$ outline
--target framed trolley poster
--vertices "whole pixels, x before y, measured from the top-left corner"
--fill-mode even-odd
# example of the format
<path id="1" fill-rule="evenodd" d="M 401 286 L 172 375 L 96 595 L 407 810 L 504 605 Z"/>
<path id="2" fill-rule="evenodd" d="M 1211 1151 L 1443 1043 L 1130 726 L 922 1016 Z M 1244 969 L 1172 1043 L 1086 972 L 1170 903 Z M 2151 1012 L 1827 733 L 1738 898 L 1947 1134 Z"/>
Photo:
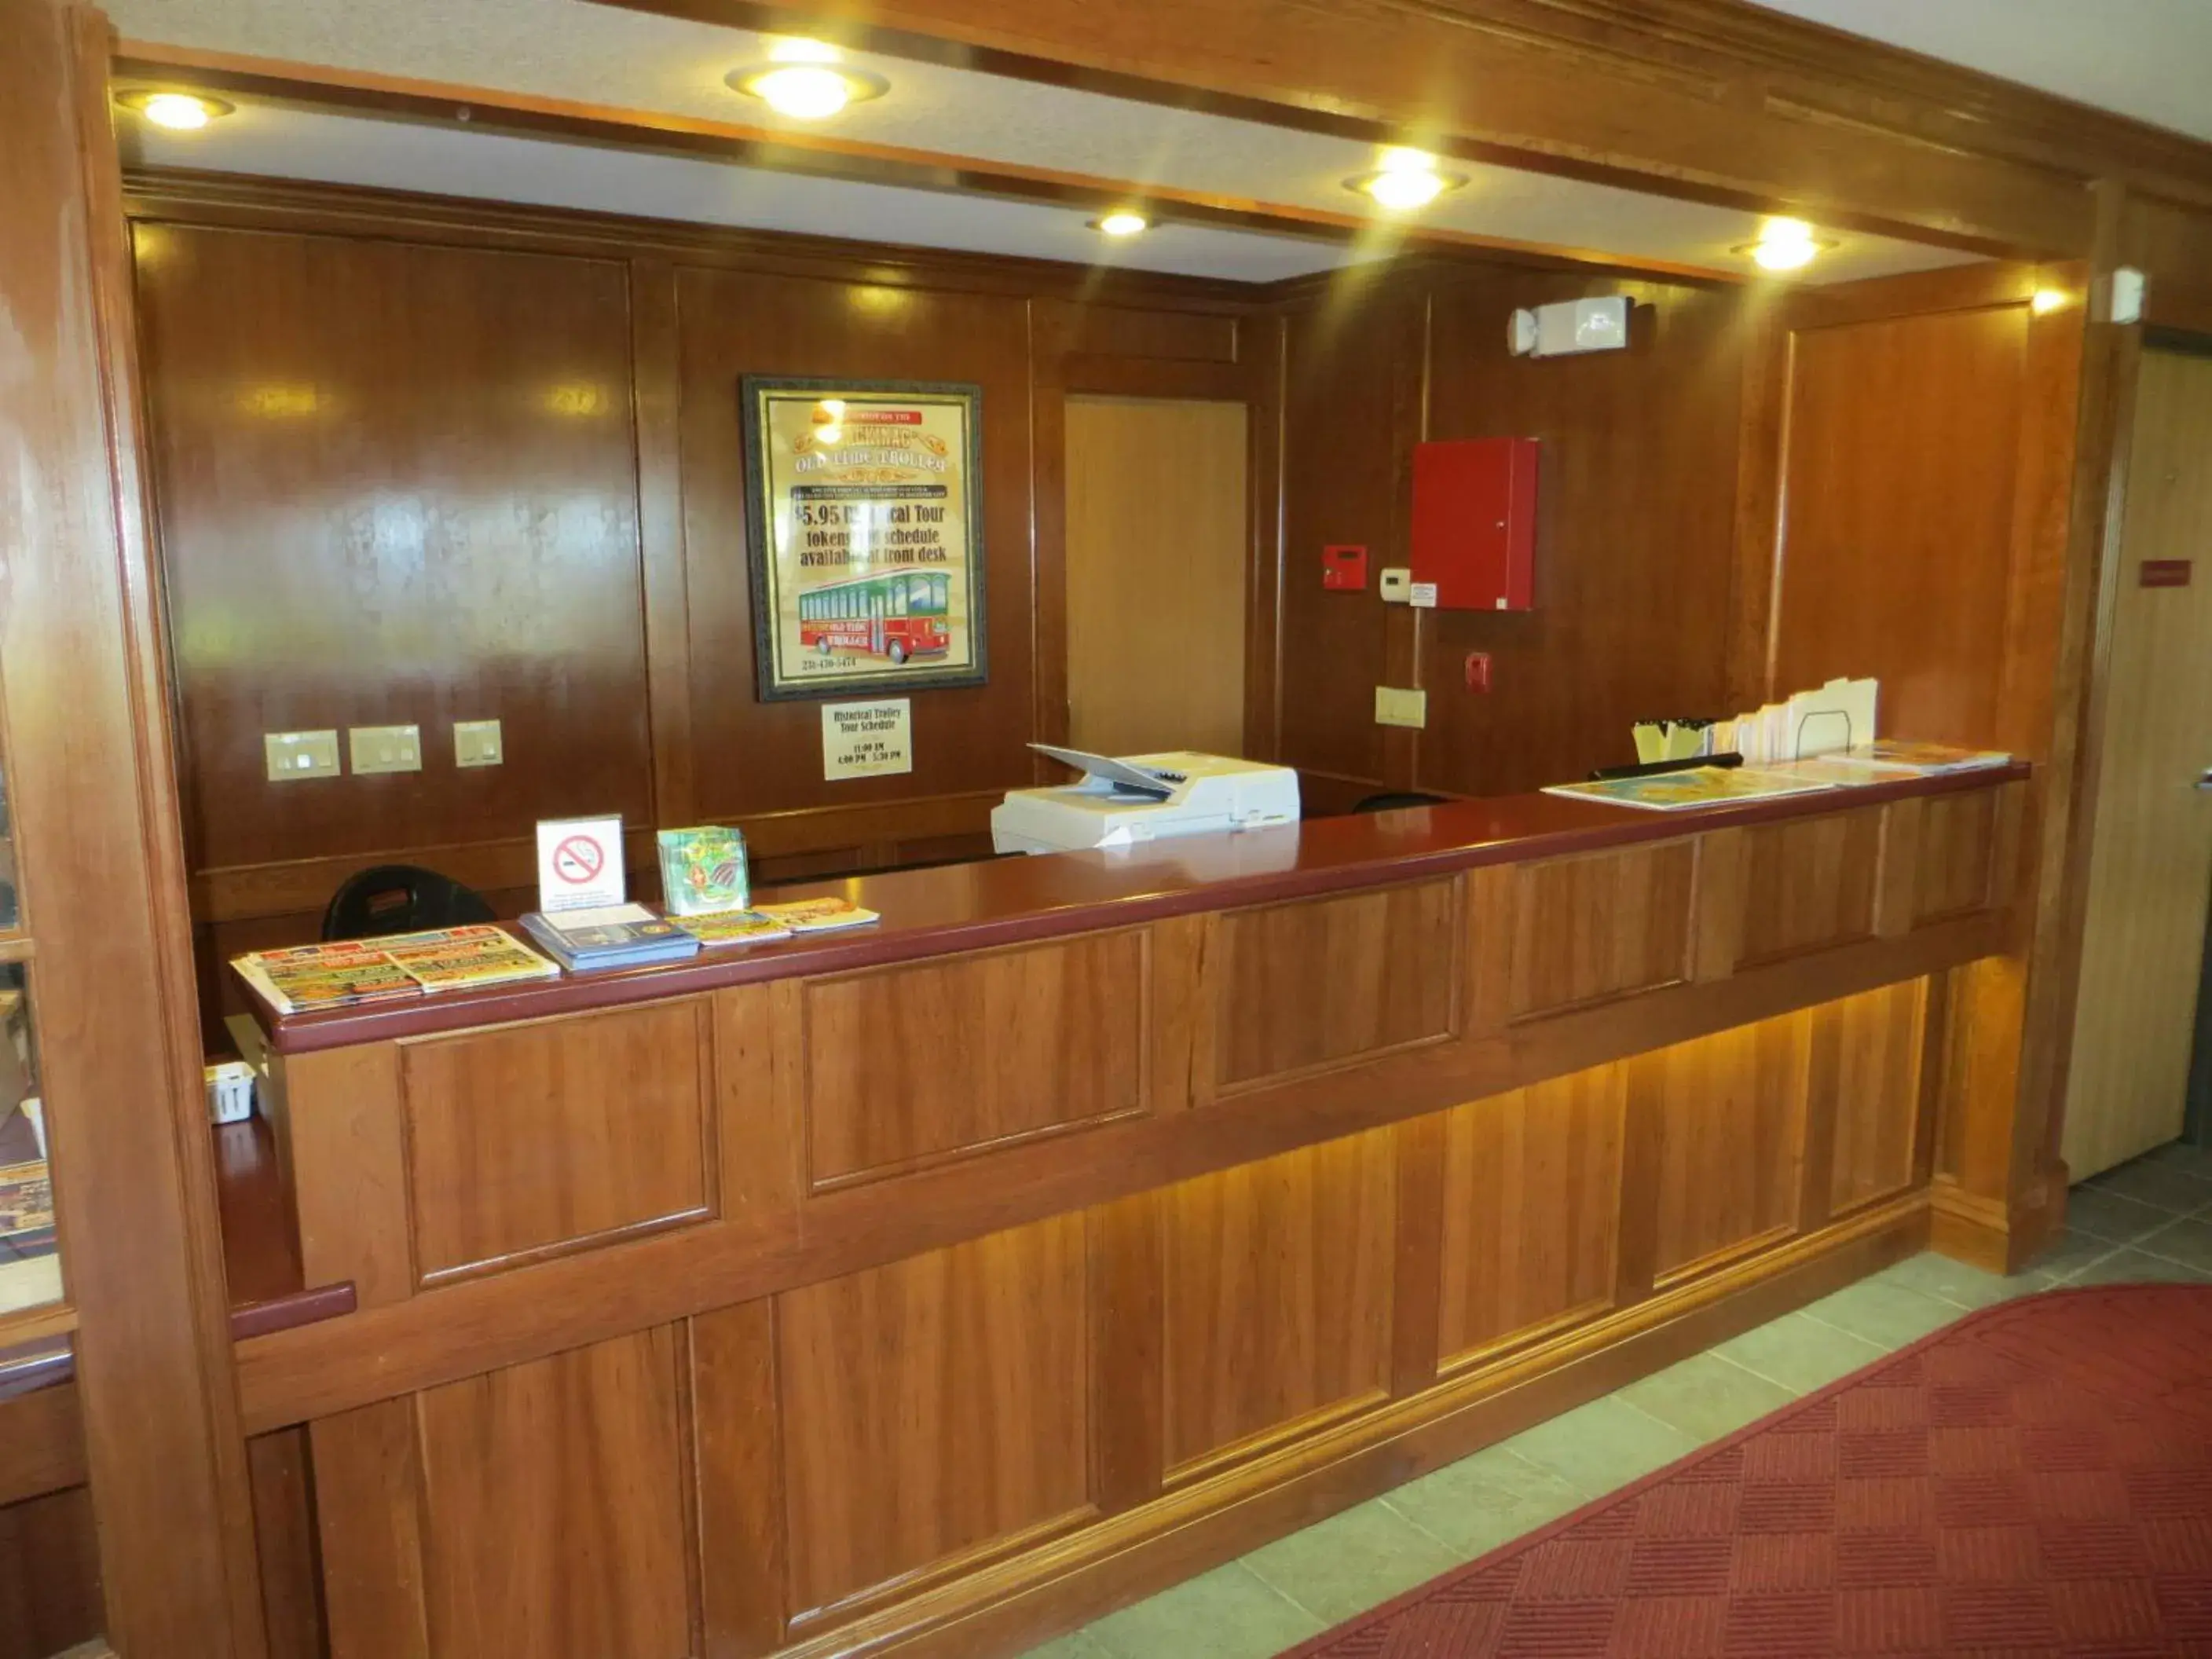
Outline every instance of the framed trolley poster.
<path id="1" fill-rule="evenodd" d="M 979 477 L 981 387 L 969 384 L 878 382 L 746 376 L 741 388 L 758 696 L 768 701 L 981 684 L 988 678 L 984 567 Z"/>

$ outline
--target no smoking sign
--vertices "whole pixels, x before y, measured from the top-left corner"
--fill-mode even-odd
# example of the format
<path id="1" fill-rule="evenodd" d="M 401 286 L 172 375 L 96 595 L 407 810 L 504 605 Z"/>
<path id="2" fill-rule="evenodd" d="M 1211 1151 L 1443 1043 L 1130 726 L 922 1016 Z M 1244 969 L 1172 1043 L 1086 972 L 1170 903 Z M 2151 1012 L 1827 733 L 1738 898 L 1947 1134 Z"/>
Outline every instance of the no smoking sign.
<path id="1" fill-rule="evenodd" d="M 621 903 L 625 900 L 621 820 L 617 816 L 599 818 L 541 821 L 538 826 L 539 909 L 546 914 Z"/>
<path id="2" fill-rule="evenodd" d="M 563 840 L 556 848 L 553 858 L 553 871 L 559 879 L 572 885 L 584 884 L 594 878 L 605 866 L 606 860 L 598 842 L 585 836 L 574 836 Z"/>

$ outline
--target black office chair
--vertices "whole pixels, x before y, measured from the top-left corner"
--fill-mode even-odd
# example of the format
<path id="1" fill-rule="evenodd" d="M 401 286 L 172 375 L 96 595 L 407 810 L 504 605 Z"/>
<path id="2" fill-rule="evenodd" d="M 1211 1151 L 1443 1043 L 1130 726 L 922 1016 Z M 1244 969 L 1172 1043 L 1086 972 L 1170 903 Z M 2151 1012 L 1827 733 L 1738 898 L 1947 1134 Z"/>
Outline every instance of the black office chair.
<path id="1" fill-rule="evenodd" d="M 1352 810 L 1354 814 L 1375 812 L 1446 804 L 1448 798 L 1431 793 L 1416 792 L 1385 792 L 1367 796 L 1357 803 Z"/>
<path id="2" fill-rule="evenodd" d="M 354 939 L 495 921 L 491 908 L 477 892 L 436 872 L 416 866 L 393 864 L 361 871 L 342 884 L 326 908 L 319 935 L 325 941 Z"/>

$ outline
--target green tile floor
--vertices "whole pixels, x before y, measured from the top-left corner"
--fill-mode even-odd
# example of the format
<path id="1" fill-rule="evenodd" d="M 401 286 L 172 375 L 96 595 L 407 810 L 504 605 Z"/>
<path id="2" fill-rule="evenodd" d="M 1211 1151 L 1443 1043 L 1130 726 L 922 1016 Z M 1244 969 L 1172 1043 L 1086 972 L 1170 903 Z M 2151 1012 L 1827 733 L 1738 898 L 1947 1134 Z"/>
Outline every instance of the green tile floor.
<path id="1" fill-rule="evenodd" d="M 2076 1187 L 2069 1196 L 2068 1231 L 2025 1273 L 2004 1279 L 1926 1253 L 1620 1390 L 1030 1651 L 1026 1659 L 1261 1659 L 1547 1522 L 1984 1305 L 2056 1285 L 2154 1279 L 2212 1282 L 2212 1152 L 2175 1144 Z"/>

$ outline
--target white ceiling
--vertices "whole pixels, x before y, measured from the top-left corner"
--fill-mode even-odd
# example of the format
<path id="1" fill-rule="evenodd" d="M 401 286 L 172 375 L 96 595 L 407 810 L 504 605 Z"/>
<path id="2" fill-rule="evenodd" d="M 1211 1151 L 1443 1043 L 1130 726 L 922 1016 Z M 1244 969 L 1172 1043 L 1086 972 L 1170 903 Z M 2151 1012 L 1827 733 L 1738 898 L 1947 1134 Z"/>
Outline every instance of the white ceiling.
<path id="1" fill-rule="evenodd" d="M 948 194 L 750 168 L 704 160 L 249 104 L 200 135 L 178 136 L 144 127 L 133 145 L 137 159 L 150 163 L 334 183 L 433 191 L 441 195 L 706 224 L 817 234 L 898 245 L 1132 267 L 1250 283 L 1277 281 L 1340 267 L 1364 256 L 1357 250 L 1313 240 L 1194 225 L 1164 224 L 1135 240 L 1110 240 L 1091 230 L 1083 212 L 1002 198 Z"/>
<path id="2" fill-rule="evenodd" d="M 2204 139 L 2212 137 L 2212 0 L 1754 0 L 1754 3 L 1979 70 Z"/>
<path id="3" fill-rule="evenodd" d="M 199 48 L 633 111 L 789 130 L 1091 178 L 1158 185 L 1219 200 L 1343 215 L 1365 206 L 1341 181 L 1374 166 L 1374 149 L 1359 142 L 902 60 L 856 58 L 890 79 L 890 93 L 823 125 L 793 124 L 726 88 L 726 72 L 766 59 L 762 36 L 574 0 L 107 0 L 107 9 L 125 40 Z M 460 125 L 430 126 L 250 106 L 196 137 L 142 132 L 130 141 L 152 162 L 854 237 L 1256 280 L 1316 270 L 1390 251 L 1386 245 L 1346 248 L 1270 235 L 1173 224 L 1108 251 L 1075 210 L 793 177 L 724 164 L 495 137 Z M 1514 169 L 1456 163 L 1470 183 L 1423 213 L 1422 223 L 1466 234 L 1735 272 L 1747 266 L 1731 250 L 1755 237 L 1757 216 Z M 1813 269 L 1812 280 L 1838 281 L 1961 262 L 1967 256 L 1893 239 L 1851 233 Z"/>

